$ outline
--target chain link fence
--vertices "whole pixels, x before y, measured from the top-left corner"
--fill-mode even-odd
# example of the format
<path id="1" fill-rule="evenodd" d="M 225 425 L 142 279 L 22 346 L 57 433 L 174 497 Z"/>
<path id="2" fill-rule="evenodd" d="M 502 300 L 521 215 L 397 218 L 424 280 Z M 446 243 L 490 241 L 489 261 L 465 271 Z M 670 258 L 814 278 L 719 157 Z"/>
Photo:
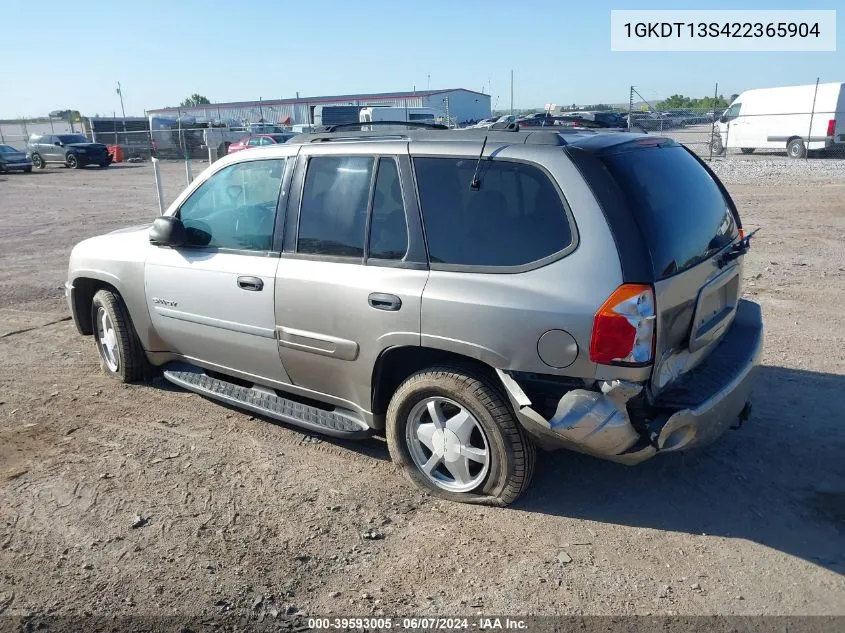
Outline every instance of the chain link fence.
<path id="1" fill-rule="evenodd" d="M 630 86 L 628 107 L 622 114 L 630 128 L 673 138 L 708 160 L 754 154 L 800 158 L 822 157 L 845 158 L 845 84 L 817 83 L 758 91 L 725 97 L 719 94 L 717 83 L 712 98 L 687 99 L 679 95 L 665 100 L 644 98 L 641 94 L 649 92 L 634 86 Z M 679 107 L 684 101 L 693 102 L 692 107 Z"/>
<path id="2" fill-rule="evenodd" d="M 621 124 L 635 130 L 671 137 L 707 160 L 751 154 L 787 155 L 793 158 L 820 156 L 845 157 L 845 84 L 819 83 L 757 92 L 754 102 L 720 95 L 716 83 L 710 97 L 691 99 L 678 95 L 665 99 L 656 97 L 654 92 L 642 87 L 629 86 L 626 105 L 612 108 Z M 178 116 L 175 112 L 172 116 L 118 117 L 82 117 L 75 121 L 45 117 L 28 117 L 0 122 L 0 142 L 23 151 L 29 138 L 36 135 L 81 133 L 92 141 L 120 147 L 122 155 L 127 158 L 156 156 L 160 158 L 216 158 L 227 153 L 229 145 L 252 133 L 269 133 L 285 131 L 270 124 L 224 124 L 216 120 Z M 586 108 L 558 107 L 556 113 L 599 117 L 596 113 L 611 110 L 610 106 L 597 106 Z M 272 129 L 252 129 L 254 125 L 265 125 Z M 450 126 L 457 126 L 457 121 L 449 120 Z"/>

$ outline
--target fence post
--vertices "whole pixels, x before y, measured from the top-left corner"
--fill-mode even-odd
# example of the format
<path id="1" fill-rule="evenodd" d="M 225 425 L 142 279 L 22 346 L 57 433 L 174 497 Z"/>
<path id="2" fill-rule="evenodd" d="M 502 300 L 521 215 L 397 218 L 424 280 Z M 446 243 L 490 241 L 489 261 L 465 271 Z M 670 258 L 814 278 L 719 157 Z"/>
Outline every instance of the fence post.
<path id="1" fill-rule="evenodd" d="M 730 127 L 730 121 L 728 121 L 726 125 L 726 133 L 724 147 L 724 157 L 727 158 L 728 154 L 729 137 Z"/>
<path id="2" fill-rule="evenodd" d="M 818 86 L 820 77 L 817 77 L 817 81 L 816 81 L 812 108 L 811 108 L 809 129 L 808 134 L 807 145 L 805 149 L 805 160 L 808 160 L 809 156 L 809 146 L 812 136 L 812 129 Z"/>
<path id="3" fill-rule="evenodd" d="M 156 190 L 159 208 L 159 214 L 163 215 L 165 209 L 164 206 L 164 200 L 160 172 L 159 159 L 152 156 L 151 160 L 153 167 Z"/>
<path id="4" fill-rule="evenodd" d="M 718 82 L 716 82 L 714 92 L 713 109 L 712 118 L 710 126 L 710 130 L 709 155 L 709 160 L 712 161 L 713 155 L 713 143 L 714 129 L 718 129 L 716 125 L 717 124 L 716 115 L 716 107 L 718 96 Z M 721 143 L 721 136 L 719 132 L 720 140 Z"/>

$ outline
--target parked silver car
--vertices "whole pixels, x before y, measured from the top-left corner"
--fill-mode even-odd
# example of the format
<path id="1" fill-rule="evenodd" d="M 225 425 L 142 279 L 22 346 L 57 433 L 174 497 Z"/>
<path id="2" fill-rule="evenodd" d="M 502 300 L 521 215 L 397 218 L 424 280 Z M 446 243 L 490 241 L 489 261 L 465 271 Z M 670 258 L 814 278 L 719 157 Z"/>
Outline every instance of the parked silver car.
<path id="1" fill-rule="evenodd" d="M 106 372 L 124 382 L 138 380 L 160 367 L 167 380 L 205 396 L 319 433 L 356 439 L 384 430 L 394 463 L 417 484 L 449 499 L 504 505 L 513 502 L 529 485 L 537 447 L 573 449 L 626 464 L 707 443 L 748 416 L 753 371 L 761 355 L 763 329 L 759 305 L 741 298 L 743 256 L 749 247 L 736 208 L 722 184 L 696 156 L 672 140 L 653 135 L 567 130 L 477 130 L 304 134 L 284 144 L 228 156 L 209 166 L 154 223 L 86 240 L 73 248 L 66 291 L 78 331 L 94 337 Z"/>

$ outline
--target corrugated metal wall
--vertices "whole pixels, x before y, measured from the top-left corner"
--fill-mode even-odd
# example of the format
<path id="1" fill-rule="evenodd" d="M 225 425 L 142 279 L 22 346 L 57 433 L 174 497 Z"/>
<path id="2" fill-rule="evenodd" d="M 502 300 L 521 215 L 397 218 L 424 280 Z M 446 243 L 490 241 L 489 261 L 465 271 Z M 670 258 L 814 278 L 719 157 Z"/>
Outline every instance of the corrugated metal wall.
<path id="1" fill-rule="evenodd" d="M 423 107 L 423 97 L 413 97 L 396 99 L 370 99 L 340 100 L 331 102 L 321 101 L 313 104 L 306 102 L 273 104 L 273 102 L 258 104 L 223 106 L 214 105 L 180 108 L 180 115 L 217 121 L 234 121 L 250 123 L 257 122 L 263 118 L 265 122 L 278 123 L 290 117 L 294 124 L 298 123 L 302 124 L 313 123 L 311 113 L 316 106 L 355 105 L 365 106 L 376 105 L 399 107 Z M 176 118 L 177 112 L 172 110 L 150 110 L 149 114 Z"/>

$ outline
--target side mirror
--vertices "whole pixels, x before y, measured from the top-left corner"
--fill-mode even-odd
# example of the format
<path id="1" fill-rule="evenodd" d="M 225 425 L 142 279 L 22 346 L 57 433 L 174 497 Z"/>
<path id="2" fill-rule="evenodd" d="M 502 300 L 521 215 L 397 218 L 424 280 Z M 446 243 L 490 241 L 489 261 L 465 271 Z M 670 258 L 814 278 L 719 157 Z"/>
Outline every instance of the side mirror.
<path id="1" fill-rule="evenodd" d="M 184 244 L 186 240 L 186 231 L 184 226 L 180 219 L 172 216 L 160 216 L 154 220 L 152 227 L 149 234 L 149 240 L 151 244 L 159 246 L 180 246 Z"/>
<path id="2" fill-rule="evenodd" d="M 723 115 L 718 119 L 720 123 L 727 123 L 727 119 L 725 115 Z"/>
<path id="3" fill-rule="evenodd" d="M 59 141 L 58 141 L 53 144 L 56 146 L 62 147 L 60 146 L 64 145 Z"/>

